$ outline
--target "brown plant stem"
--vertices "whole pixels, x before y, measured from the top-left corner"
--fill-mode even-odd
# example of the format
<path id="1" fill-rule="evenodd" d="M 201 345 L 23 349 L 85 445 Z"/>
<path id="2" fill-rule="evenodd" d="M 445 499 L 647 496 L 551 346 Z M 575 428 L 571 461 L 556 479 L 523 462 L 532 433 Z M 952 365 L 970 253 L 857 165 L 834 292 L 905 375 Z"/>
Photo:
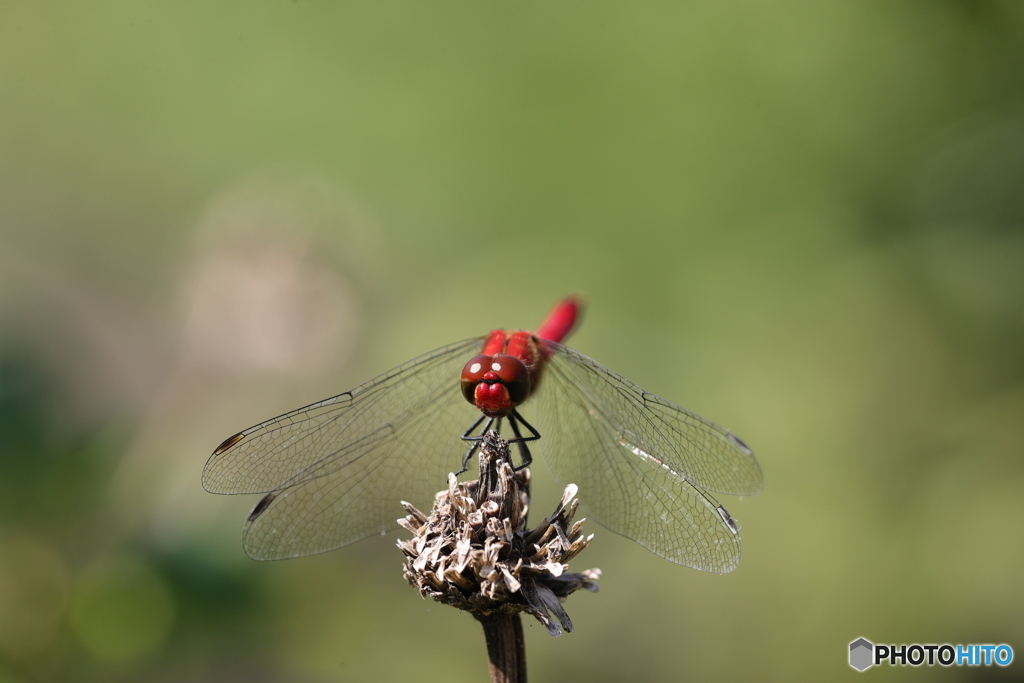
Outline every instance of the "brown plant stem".
<path id="1" fill-rule="evenodd" d="M 527 683 L 525 643 L 521 619 L 519 613 L 495 612 L 487 615 L 477 613 L 473 614 L 483 627 L 488 651 L 490 679 L 492 683 Z"/>

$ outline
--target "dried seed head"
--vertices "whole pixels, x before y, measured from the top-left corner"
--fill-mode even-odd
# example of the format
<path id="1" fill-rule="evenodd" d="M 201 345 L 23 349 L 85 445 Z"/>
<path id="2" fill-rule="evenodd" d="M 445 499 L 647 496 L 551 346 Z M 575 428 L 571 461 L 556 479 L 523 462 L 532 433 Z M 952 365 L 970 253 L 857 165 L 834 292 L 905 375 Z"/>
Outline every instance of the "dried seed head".
<path id="1" fill-rule="evenodd" d="M 449 475 L 447 490 L 438 493 L 429 518 L 409 503 L 402 502 L 409 515 L 398 522 L 415 536 L 397 543 L 406 556 L 404 574 L 409 583 L 418 588 L 421 595 L 478 614 L 525 611 L 536 617 L 554 637 L 560 634 L 560 627 L 572 632 L 572 623 L 560 603 L 579 588 L 597 592 L 600 569 L 592 569 L 577 573 L 569 572 L 567 563 L 589 544 L 594 535 L 582 536 L 582 521 L 571 523 L 577 508 L 576 485 L 568 485 L 555 511 L 533 530 L 525 528 L 529 502 L 529 469 L 513 472 L 507 442 L 494 431 L 485 433 L 480 450 L 480 480 L 459 484 L 454 474 Z"/>

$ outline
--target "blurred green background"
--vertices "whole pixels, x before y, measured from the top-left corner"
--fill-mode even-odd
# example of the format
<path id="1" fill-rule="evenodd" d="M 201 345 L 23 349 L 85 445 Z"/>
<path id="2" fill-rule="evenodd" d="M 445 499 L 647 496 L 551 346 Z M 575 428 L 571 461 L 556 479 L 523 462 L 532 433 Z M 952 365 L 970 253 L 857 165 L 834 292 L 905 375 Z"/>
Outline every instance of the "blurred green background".
<path id="1" fill-rule="evenodd" d="M 1024 4 L 1008 0 L 681 3 L 561 2 L 100 2 L 0 3 L 0 681 L 485 681 L 486 662 L 481 630 L 469 616 L 422 600 L 404 581 L 393 535 L 309 559 L 254 563 L 242 553 L 238 534 L 255 497 L 213 497 L 200 487 L 200 472 L 214 445 L 241 428 L 354 385 L 432 348 L 500 326 L 533 328 L 556 299 L 572 291 L 587 296 L 586 320 L 570 344 L 645 387 L 730 427 L 754 447 L 767 477 L 762 497 L 722 500 L 742 525 L 745 555 L 736 573 L 718 577 L 675 566 L 594 525 L 597 541 L 573 566 L 602 568 L 601 593 L 576 595 L 566 604 L 578 630 L 556 639 L 526 621 L 530 672 L 535 681 L 791 680 L 858 675 L 846 665 L 848 643 L 861 635 L 879 643 L 1009 643 L 1024 656 L 1024 462 Z M 1007 670 L 921 668 L 920 679 L 1001 680 L 1020 676 L 1020 661 Z M 537 511 L 553 506 L 557 492 L 540 466 Z M 891 680 L 907 671 L 882 668 L 865 675 Z"/>

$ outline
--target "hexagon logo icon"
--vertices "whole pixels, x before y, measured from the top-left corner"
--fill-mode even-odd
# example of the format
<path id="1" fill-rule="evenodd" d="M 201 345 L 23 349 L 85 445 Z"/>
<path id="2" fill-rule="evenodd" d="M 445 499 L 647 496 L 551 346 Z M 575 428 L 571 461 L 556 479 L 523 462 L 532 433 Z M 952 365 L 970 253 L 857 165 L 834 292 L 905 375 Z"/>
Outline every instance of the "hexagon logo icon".
<path id="1" fill-rule="evenodd" d="M 873 665 L 873 644 L 862 637 L 850 643 L 849 648 L 849 662 L 850 666 L 857 670 L 862 672 Z"/>

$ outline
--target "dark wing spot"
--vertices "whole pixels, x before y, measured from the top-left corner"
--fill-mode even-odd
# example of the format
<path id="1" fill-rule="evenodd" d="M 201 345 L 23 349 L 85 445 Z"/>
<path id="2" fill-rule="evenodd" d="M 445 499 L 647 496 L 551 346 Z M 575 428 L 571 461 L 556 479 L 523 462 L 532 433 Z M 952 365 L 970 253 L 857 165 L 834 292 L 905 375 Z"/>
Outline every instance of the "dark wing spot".
<path id="1" fill-rule="evenodd" d="M 270 504 L 276 497 L 276 493 L 269 493 L 258 502 L 248 516 L 248 521 L 250 522 L 254 520 L 264 512 Z"/>
<path id="2" fill-rule="evenodd" d="M 240 432 L 230 437 L 220 444 L 214 451 L 213 455 L 220 455 L 229 449 L 244 438 L 245 432 Z"/>
<path id="3" fill-rule="evenodd" d="M 730 432 L 728 435 L 729 440 L 733 442 L 737 446 L 748 455 L 753 455 L 752 451 L 747 444 L 734 434 Z"/>
<path id="4" fill-rule="evenodd" d="M 717 511 L 722 519 L 734 535 L 738 535 L 738 525 L 725 508 L 721 506 L 718 506 Z"/>

